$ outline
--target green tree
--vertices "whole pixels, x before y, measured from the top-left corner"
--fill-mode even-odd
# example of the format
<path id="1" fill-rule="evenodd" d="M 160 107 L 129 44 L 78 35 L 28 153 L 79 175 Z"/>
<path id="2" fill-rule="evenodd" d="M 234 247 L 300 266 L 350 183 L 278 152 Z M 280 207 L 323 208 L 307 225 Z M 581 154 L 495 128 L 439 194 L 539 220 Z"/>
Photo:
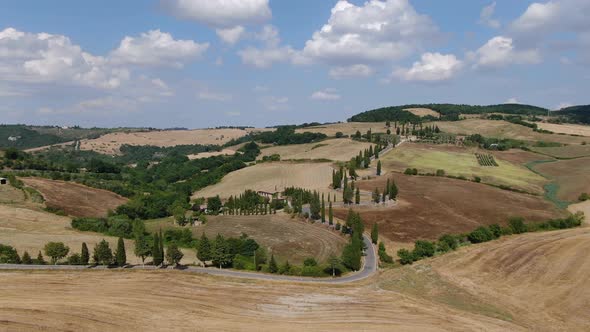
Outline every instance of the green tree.
<path id="1" fill-rule="evenodd" d="M 163 256 L 161 256 L 160 243 L 159 234 L 155 232 L 153 239 L 152 249 L 153 265 L 156 266 L 160 266 L 163 262 Z"/>
<path id="2" fill-rule="evenodd" d="M 208 238 L 205 233 L 203 233 L 198 243 L 197 250 L 197 258 L 201 261 L 203 262 L 211 260 L 211 244 Z"/>
<path id="3" fill-rule="evenodd" d="M 12 247 L 12 246 L 0 244 L 0 264 L 19 264 L 21 263 L 21 259 L 17 252 L 17 250 Z"/>
<path id="4" fill-rule="evenodd" d="M 357 186 L 355 193 L 355 204 L 358 205 L 360 204 L 360 190 Z"/>
<path id="5" fill-rule="evenodd" d="M 207 201 L 207 209 L 210 214 L 212 214 L 217 215 L 222 207 L 222 203 L 220 198 L 217 194 L 217 196 L 208 198 Z"/>
<path id="6" fill-rule="evenodd" d="M 82 265 L 81 262 L 81 255 L 77 253 L 74 253 L 68 257 L 68 264 L 71 265 Z"/>
<path id="7" fill-rule="evenodd" d="M 83 265 L 88 265 L 90 257 L 89 255 L 89 251 L 86 243 L 84 242 L 83 242 L 81 247 L 81 251 L 80 264 Z"/>
<path id="8" fill-rule="evenodd" d="M 94 255 L 97 259 L 97 263 L 105 266 L 111 264 L 113 259 L 113 255 L 109 243 L 105 240 L 104 239 L 96 245 L 94 249 Z"/>
<path id="9" fill-rule="evenodd" d="M 46 263 L 44 258 L 40 250 L 38 253 L 37 259 L 36 257 L 36 261 L 35 263 L 39 265 L 45 265 Z"/>
<path id="10" fill-rule="evenodd" d="M 396 200 L 398 193 L 398 189 L 396 184 L 394 180 L 392 180 L 391 186 L 389 190 L 389 199 L 392 200 Z"/>
<path id="11" fill-rule="evenodd" d="M 258 247 L 255 251 L 254 259 L 255 265 L 255 269 L 258 270 L 259 270 L 260 265 L 265 264 L 267 260 L 267 253 L 265 248 L 263 247 Z"/>
<path id="12" fill-rule="evenodd" d="M 33 262 L 28 252 L 26 251 L 25 251 L 22 256 L 21 261 L 22 264 L 31 265 Z"/>
<path id="13" fill-rule="evenodd" d="M 328 259 L 329 267 L 332 273 L 332 277 L 335 277 L 336 275 L 336 271 L 341 263 L 339 259 L 335 256 L 333 255 Z"/>
<path id="14" fill-rule="evenodd" d="M 115 254 L 115 263 L 119 266 L 125 266 L 127 263 L 125 246 L 123 238 L 119 237 L 117 244 L 117 248 Z"/>
<path id="15" fill-rule="evenodd" d="M 166 258 L 169 264 L 176 266 L 177 266 L 184 255 L 183 255 L 182 251 L 180 251 L 178 247 L 174 242 L 167 247 Z"/>
<path id="16" fill-rule="evenodd" d="M 274 259 L 274 254 L 272 254 L 271 257 L 268 268 L 269 272 L 274 274 L 278 272 L 278 267 L 275 258 Z"/>
<path id="17" fill-rule="evenodd" d="M 343 200 L 345 204 L 351 204 L 352 202 L 353 196 L 354 194 L 352 190 L 353 189 L 348 186 L 344 189 L 343 194 Z"/>
<path id="18" fill-rule="evenodd" d="M 378 254 L 381 261 L 381 262 L 386 263 L 393 263 L 393 258 L 389 255 L 387 254 L 385 246 L 383 242 L 380 242 L 379 245 Z"/>
<path id="19" fill-rule="evenodd" d="M 412 264 L 415 260 L 414 254 L 408 250 L 406 249 L 401 249 L 397 252 L 399 259 L 400 257 L 400 263 L 403 265 Z"/>
<path id="20" fill-rule="evenodd" d="M 377 223 L 374 223 L 371 232 L 371 239 L 373 244 L 377 244 L 378 242 L 378 227 Z"/>
<path id="21" fill-rule="evenodd" d="M 161 260 L 162 264 L 164 261 L 164 256 L 165 258 L 164 251 L 164 238 L 162 234 L 162 230 L 160 228 L 159 233 L 159 246 L 158 246 L 160 253 L 159 251 L 159 256 Z"/>
<path id="22" fill-rule="evenodd" d="M 145 259 L 151 255 L 152 249 L 149 244 L 147 238 L 143 232 L 136 232 L 135 236 L 134 253 L 137 257 L 141 258 L 142 262 L 142 265 L 145 265 Z"/>
<path id="23" fill-rule="evenodd" d="M 520 217 L 514 217 L 509 219 L 509 226 L 512 231 L 513 234 L 521 234 L 527 232 L 527 227 L 525 223 L 524 224 L 524 219 Z"/>
<path id="24" fill-rule="evenodd" d="M 233 258 L 230 248 L 226 240 L 219 233 L 214 241 L 212 253 L 213 262 L 221 268 L 226 267 L 232 264 Z"/>
<path id="25" fill-rule="evenodd" d="M 50 242 L 46 244 L 44 248 L 45 254 L 51 258 L 51 263 L 56 265 L 58 261 L 63 258 L 67 256 L 69 249 L 66 245 L 61 242 Z"/>
<path id="26" fill-rule="evenodd" d="M 377 176 L 380 176 L 382 171 L 382 165 L 380 159 L 377 164 L 377 170 L 376 172 Z"/>
<path id="27" fill-rule="evenodd" d="M 333 216 L 334 218 L 333 213 L 332 202 L 329 202 L 329 206 L 328 215 L 329 225 L 333 225 Z"/>
<path id="28" fill-rule="evenodd" d="M 350 243 L 345 246 L 343 250 L 342 257 L 342 262 L 345 266 L 354 271 L 360 270 L 361 264 L 362 248 L 362 244 L 360 239 L 356 236 L 352 236 Z"/>
<path id="29" fill-rule="evenodd" d="M 380 202 L 381 198 L 381 196 L 378 188 L 375 188 L 375 190 L 373 192 L 372 198 L 375 203 L 378 204 Z"/>
<path id="30" fill-rule="evenodd" d="M 279 273 L 282 274 L 287 274 L 287 275 L 291 273 L 291 266 L 288 260 L 279 268 Z"/>
<path id="31" fill-rule="evenodd" d="M 324 194 L 322 194 L 321 212 L 321 222 L 324 223 L 326 222 L 326 210 L 325 203 Z"/>

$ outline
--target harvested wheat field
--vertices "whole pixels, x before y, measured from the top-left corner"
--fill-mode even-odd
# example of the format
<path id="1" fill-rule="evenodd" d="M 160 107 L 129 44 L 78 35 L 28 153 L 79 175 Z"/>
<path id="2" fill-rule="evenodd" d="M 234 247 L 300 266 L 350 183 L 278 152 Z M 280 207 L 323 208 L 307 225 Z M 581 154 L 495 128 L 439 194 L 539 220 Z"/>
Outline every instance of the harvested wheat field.
<path id="1" fill-rule="evenodd" d="M 380 331 L 389 330 L 412 331 L 464 331 L 483 330 L 489 331 L 524 330 L 518 324 L 452 307 L 377 287 L 369 283 L 341 286 L 232 279 L 164 271 L 160 272 L 118 271 L 26 272 L 0 272 L 0 294 L 0 329 L 20 330 L 126 331 L 130 330 L 153 331 L 179 330 L 254 331 Z"/>
<path id="2" fill-rule="evenodd" d="M 442 132 L 464 135 L 479 134 L 485 137 L 500 138 L 507 138 L 528 141 L 537 141 L 556 142 L 564 144 L 579 144 L 589 139 L 585 137 L 578 137 L 563 135 L 538 133 L 527 127 L 503 121 L 476 119 L 467 119 L 462 121 L 442 122 L 432 123 L 438 125 Z"/>
<path id="3" fill-rule="evenodd" d="M 590 156 L 590 145 L 565 145 L 567 146 L 555 147 L 533 147 L 532 150 L 536 152 L 557 158 L 564 159 L 569 159 L 573 158 L 586 157 Z"/>
<path id="4" fill-rule="evenodd" d="M 316 143 L 291 145 L 270 147 L 261 150 L 260 160 L 265 156 L 269 156 L 275 154 L 279 154 L 282 160 L 289 159 L 293 160 L 310 159 L 327 159 L 335 161 L 348 161 L 352 158 L 358 155 L 359 151 L 363 151 L 373 145 L 371 143 L 355 141 L 350 139 L 331 139 Z"/>
<path id="5" fill-rule="evenodd" d="M 192 154 L 187 156 L 190 160 L 202 159 L 217 156 L 235 155 L 236 151 L 231 149 L 223 149 L 222 151 L 208 152 L 204 152 L 196 154 Z"/>
<path id="6" fill-rule="evenodd" d="M 384 133 L 387 131 L 387 127 L 385 126 L 385 122 L 341 122 L 343 123 L 338 123 L 322 125 L 297 129 L 295 133 L 311 132 L 318 133 L 322 133 L 330 137 L 334 137 L 337 132 L 341 132 L 345 135 L 354 135 L 358 130 L 364 135 L 368 130 L 372 130 L 373 133 Z"/>
<path id="7" fill-rule="evenodd" d="M 405 242 L 412 242 L 418 239 L 436 239 L 446 233 L 458 234 L 471 231 L 482 225 L 498 224 L 505 225 L 510 217 L 517 216 L 523 217 L 529 222 L 538 222 L 563 216 L 564 212 L 559 210 L 553 205 L 541 197 L 502 190 L 483 184 L 438 177 L 407 176 L 400 174 L 391 175 L 399 189 L 398 204 L 392 207 L 364 207 L 356 208 L 369 228 L 377 222 L 380 234 L 392 241 Z M 386 178 L 382 177 L 375 180 L 357 182 L 361 189 L 371 191 L 377 188 L 385 188 Z M 346 217 L 348 209 L 334 209 L 335 216 L 342 219 Z"/>
<path id="8" fill-rule="evenodd" d="M 556 133 L 560 133 L 570 135 L 590 136 L 590 126 L 586 125 L 568 124 L 555 124 L 551 123 L 537 122 L 538 128 Z"/>
<path id="9" fill-rule="evenodd" d="M 121 132 L 104 135 L 96 139 L 88 140 L 82 140 L 80 143 L 80 150 L 90 150 L 105 154 L 113 155 L 120 154 L 119 148 L 124 144 L 141 146 L 146 145 L 164 147 L 169 147 L 179 145 L 192 145 L 196 144 L 207 145 L 222 145 L 230 141 L 244 136 L 251 132 L 274 130 L 272 129 L 198 129 L 196 130 L 179 130 L 161 131 L 133 132 L 129 133 Z"/>
<path id="10" fill-rule="evenodd" d="M 228 198 L 233 195 L 239 195 L 248 189 L 258 191 L 276 192 L 285 190 L 284 188 L 293 186 L 300 187 L 312 190 L 319 190 L 326 193 L 330 192 L 329 187 L 331 183 L 333 169 L 330 163 L 302 163 L 274 162 L 254 165 L 231 173 L 225 176 L 220 183 L 205 188 L 193 194 L 193 198 L 206 197 L 212 197 L 218 195 L 223 198 Z"/>
<path id="11" fill-rule="evenodd" d="M 407 108 L 409 109 L 404 109 L 404 111 L 407 111 L 415 115 L 420 117 L 431 116 L 438 118 L 440 115 L 439 113 L 431 109 L 425 108 Z"/>
<path id="12" fill-rule="evenodd" d="M 126 203 L 127 199 L 112 192 L 104 190 L 92 188 L 79 184 L 71 182 L 57 181 L 41 178 L 20 178 L 25 184 L 39 191 L 43 196 L 48 207 L 54 208 L 62 210 L 68 215 L 78 217 L 101 217 L 106 216 L 109 210 L 114 210 L 119 206 Z"/>
<path id="13" fill-rule="evenodd" d="M 534 169 L 544 175 L 553 180 L 557 185 L 557 198 L 564 201 L 575 202 L 581 193 L 590 193 L 590 157 L 586 157 L 568 160 L 562 160 L 538 164 L 534 166 Z"/>
<path id="14" fill-rule="evenodd" d="M 447 175 L 462 176 L 469 180 L 477 176 L 481 178 L 481 182 L 497 185 L 503 185 L 537 194 L 543 194 L 543 185 L 547 183 L 546 179 L 528 169 L 519 162 L 515 163 L 503 159 L 504 154 L 509 159 L 514 160 L 518 157 L 524 160 L 528 159 L 530 153 L 523 151 L 524 156 L 520 156 L 520 152 L 496 153 L 494 159 L 499 167 L 483 166 L 479 164 L 475 154 L 490 155 L 490 152 L 474 148 L 464 148 L 453 146 L 421 144 L 403 144 L 381 158 L 384 170 L 402 172 L 407 168 L 416 168 L 419 172 L 435 174 L 437 170 L 442 169 Z"/>
<path id="15" fill-rule="evenodd" d="M 280 213 L 276 215 L 241 216 L 221 216 L 209 217 L 207 224 L 193 228 L 194 237 L 200 237 L 203 232 L 210 238 L 214 238 L 218 234 L 228 237 L 239 237 L 245 233 L 276 256 L 279 262 L 288 261 L 293 264 L 302 264 L 306 258 L 313 257 L 319 262 L 326 262 L 331 255 L 339 257 L 345 244 L 349 243 L 347 239 L 337 232 L 331 230 L 320 224 L 313 224 L 294 219 L 287 215 Z"/>

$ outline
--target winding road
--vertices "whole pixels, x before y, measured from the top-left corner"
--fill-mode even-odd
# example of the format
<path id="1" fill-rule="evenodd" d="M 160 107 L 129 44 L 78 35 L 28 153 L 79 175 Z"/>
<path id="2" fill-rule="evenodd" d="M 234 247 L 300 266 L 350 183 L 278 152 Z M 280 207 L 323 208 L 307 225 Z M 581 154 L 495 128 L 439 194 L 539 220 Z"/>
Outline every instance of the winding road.
<path id="1" fill-rule="evenodd" d="M 348 274 L 342 277 L 332 278 L 321 278 L 299 277 L 258 273 L 224 269 L 196 267 L 189 267 L 173 270 L 188 273 L 207 274 L 217 276 L 276 281 L 287 281 L 309 283 L 343 284 L 358 281 L 370 277 L 377 271 L 377 260 L 375 250 L 370 238 L 365 234 L 363 237 L 364 244 L 368 248 L 365 253 L 363 267 L 360 271 Z M 109 270 L 109 268 L 99 266 L 95 267 L 62 265 L 29 265 L 7 264 L 0 264 L 0 270 L 61 270 L 66 271 L 92 269 L 93 270 Z M 129 270 L 162 270 L 155 267 L 132 266 L 125 268 Z M 111 269 L 119 271 L 122 269 Z"/>

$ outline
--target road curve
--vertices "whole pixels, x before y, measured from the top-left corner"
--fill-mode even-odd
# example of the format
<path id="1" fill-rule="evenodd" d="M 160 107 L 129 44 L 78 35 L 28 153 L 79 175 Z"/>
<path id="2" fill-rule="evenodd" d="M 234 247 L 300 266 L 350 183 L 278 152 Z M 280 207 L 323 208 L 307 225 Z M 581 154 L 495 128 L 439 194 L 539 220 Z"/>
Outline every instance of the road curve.
<path id="1" fill-rule="evenodd" d="M 370 238 L 366 235 L 362 235 L 364 243 L 367 248 L 362 270 L 341 277 L 333 278 L 321 278 L 299 277 L 258 273 L 213 268 L 189 267 L 174 270 L 187 273 L 207 274 L 217 276 L 241 278 L 261 280 L 302 282 L 305 283 L 316 283 L 339 284 L 349 283 L 361 280 L 372 276 L 377 270 L 377 260 L 375 250 Z M 8 264 L 0 264 L 0 270 L 61 270 L 65 271 L 93 269 L 94 270 L 110 270 L 101 266 L 94 267 L 82 266 L 58 265 L 30 265 Z M 134 270 L 161 270 L 154 267 L 133 266 L 125 269 Z M 120 271 L 121 269 L 114 268 L 113 270 Z"/>

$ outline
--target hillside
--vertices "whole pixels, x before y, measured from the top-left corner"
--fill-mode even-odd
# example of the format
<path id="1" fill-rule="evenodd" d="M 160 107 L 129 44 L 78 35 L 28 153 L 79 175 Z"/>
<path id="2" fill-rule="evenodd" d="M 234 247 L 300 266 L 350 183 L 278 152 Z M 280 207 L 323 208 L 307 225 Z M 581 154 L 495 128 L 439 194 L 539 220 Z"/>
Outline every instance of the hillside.
<path id="1" fill-rule="evenodd" d="M 13 148 L 24 149 L 28 149 L 78 140 L 96 138 L 104 134 L 123 129 L 115 129 L 93 128 L 89 129 L 76 127 L 69 128 L 65 127 L 49 126 L 8 125 L 0 125 L 0 149 Z"/>
<path id="2" fill-rule="evenodd" d="M 543 108 L 530 105 L 516 104 L 504 104 L 483 106 L 477 105 L 453 104 L 423 104 L 419 105 L 407 105 L 386 107 L 367 111 L 356 115 L 347 120 L 350 122 L 377 122 L 388 121 L 411 122 L 418 122 L 420 117 L 407 110 L 414 109 L 429 109 L 441 114 L 441 119 L 458 119 L 459 114 L 474 114 L 497 113 L 511 114 L 532 115 L 546 115 L 548 110 Z M 430 115 L 425 118 L 435 118 Z"/>
<path id="3" fill-rule="evenodd" d="M 590 124 L 590 105 L 580 105 L 578 106 L 573 106 L 562 109 L 558 111 L 552 112 L 552 115 L 560 116 L 561 117 L 565 117 L 568 121 L 576 123 Z"/>

